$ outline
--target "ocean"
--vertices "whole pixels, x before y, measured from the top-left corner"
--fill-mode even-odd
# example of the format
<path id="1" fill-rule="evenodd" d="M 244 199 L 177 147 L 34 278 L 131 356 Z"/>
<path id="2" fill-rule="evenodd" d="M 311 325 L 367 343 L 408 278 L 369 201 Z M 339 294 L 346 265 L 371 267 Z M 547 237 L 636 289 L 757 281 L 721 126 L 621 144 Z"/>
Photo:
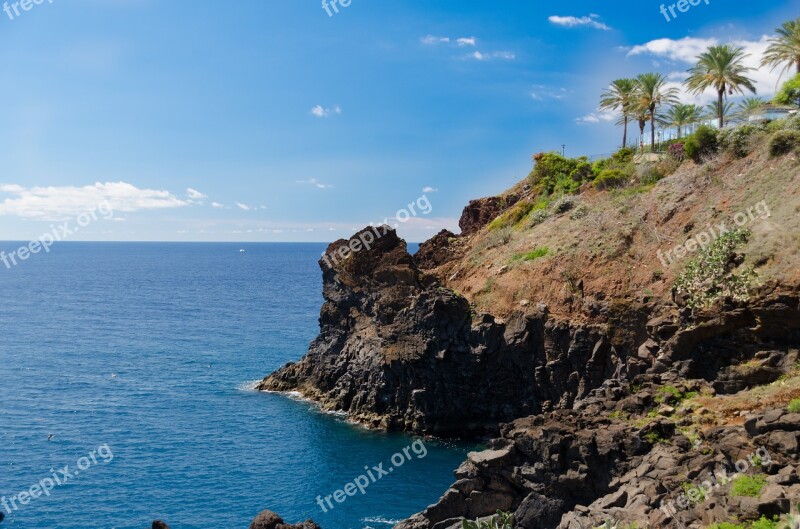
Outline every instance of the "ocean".
<path id="1" fill-rule="evenodd" d="M 180 243 L 58 243 L 49 254 L 39 253 L 9 270 L 0 264 L 0 287 L 5 298 L 0 307 L 0 497 L 6 519 L 0 526 L 24 529 L 85 528 L 146 529 L 154 519 L 163 519 L 174 529 L 246 529 L 254 516 L 264 508 L 275 511 L 291 524 L 311 518 L 325 529 L 385 528 L 435 502 L 453 480 L 453 472 L 473 446 L 425 438 L 425 457 L 411 451 L 403 464 L 329 510 L 323 499 L 366 472 L 365 467 L 390 466 L 391 457 L 416 440 L 409 435 L 369 431 L 289 396 L 253 391 L 253 383 L 287 362 L 299 359 L 317 333 L 322 277 L 317 262 L 324 244 Z M 20 244 L 2 241 L 0 250 L 11 251 Z"/>

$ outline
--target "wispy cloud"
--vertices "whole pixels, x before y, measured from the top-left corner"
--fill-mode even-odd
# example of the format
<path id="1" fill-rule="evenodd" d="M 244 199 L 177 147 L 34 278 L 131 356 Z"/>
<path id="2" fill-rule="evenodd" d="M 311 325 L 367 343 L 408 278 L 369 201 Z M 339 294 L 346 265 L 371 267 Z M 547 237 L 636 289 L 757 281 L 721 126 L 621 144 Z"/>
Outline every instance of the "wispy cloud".
<path id="1" fill-rule="evenodd" d="M 0 215 L 11 215 L 29 219 L 52 221 L 64 220 L 96 208 L 102 204 L 116 212 L 131 212 L 146 210 L 183 207 L 191 203 L 181 199 L 164 190 L 142 189 L 125 182 L 113 182 L 99 183 L 85 186 L 37 187 L 27 188 L 14 184 L 0 185 L 0 194 L 12 195 L 0 202 Z"/>
<path id="2" fill-rule="evenodd" d="M 616 114 L 610 111 L 600 110 L 599 109 L 596 111 L 575 119 L 576 123 L 581 124 L 593 124 L 603 122 L 608 122 L 613 121 L 619 117 Z"/>
<path id="3" fill-rule="evenodd" d="M 458 38 L 456 41 L 458 46 L 476 46 L 477 41 L 475 37 L 461 37 L 463 38 Z"/>
<path id="4" fill-rule="evenodd" d="M 571 92 L 563 87 L 559 88 L 542 85 L 534 85 L 532 90 L 530 93 L 531 98 L 538 101 L 551 100 L 553 99 L 558 100 L 566 99 Z"/>
<path id="5" fill-rule="evenodd" d="M 246 211 L 251 211 L 253 208 L 250 206 L 246 204 L 238 202 L 235 202 L 235 205 L 240 209 Z"/>
<path id="6" fill-rule="evenodd" d="M 297 183 L 300 184 L 311 185 L 317 188 L 322 189 L 328 189 L 333 187 L 333 185 L 327 184 L 322 183 L 315 178 L 311 178 L 307 180 L 298 180 Z"/>
<path id="7" fill-rule="evenodd" d="M 421 38 L 420 42 L 424 45 L 446 44 L 451 42 L 451 39 L 448 37 L 439 37 L 431 35 L 426 36 Z"/>
<path id="8" fill-rule="evenodd" d="M 222 209 L 227 207 L 225 205 L 218 202 L 212 202 L 211 205 L 213 208 Z"/>
<path id="9" fill-rule="evenodd" d="M 486 52 L 487 53 L 476 51 L 466 56 L 468 59 L 472 59 L 480 61 L 486 61 L 494 59 L 510 60 L 514 60 L 517 56 L 512 52 L 508 51 Z"/>
<path id="10" fill-rule="evenodd" d="M 422 189 L 423 194 L 424 193 L 429 193 L 438 192 L 438 189 L 430 186 L 427 186 Z"/>
<path id="11" fill-rule="evenodd" d="M 338 105 L 328 108 L 326 108 L 320 105 L 316 105 L 311 109 L 310 113 L 314 116 L 320 118 L 324 118 L 329 117 L 333 115 L 337 115 L 342 113 L 342 108 Z"/>
<path id="12" fill-rule="evenodd" d="M 591 14 L 588 16 L 577 17 L 573 16 L 556 16 L 556 15 L 548 17 L 548 21 L 552 24 L 559 26 L 571 28 L 576 27 L 590 27 L 596 29 L 607 31 L 612 28 L 603 23 L 598 21 L 599 16 L 595 14 Z"/>
<path id="13" fill-rule="evenodd" d="M 207 198 L 207 195 L 203 194 L 203 193 L 192 188 L 187 188 L 186 192 L 188 197 L 193 200 L 201 200 Z"/>

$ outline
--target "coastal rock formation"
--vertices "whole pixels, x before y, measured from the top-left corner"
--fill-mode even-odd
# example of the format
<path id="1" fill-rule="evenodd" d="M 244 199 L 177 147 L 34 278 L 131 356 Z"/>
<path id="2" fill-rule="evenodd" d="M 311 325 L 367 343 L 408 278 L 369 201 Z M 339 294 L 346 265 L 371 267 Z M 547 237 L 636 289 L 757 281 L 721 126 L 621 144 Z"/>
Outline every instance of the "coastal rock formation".
<path id="1" fill-rule="evenodd" d="M 423 242 L 414 256 L 418 268 L 422 270 L 433 269 L 455 258 L 455 243 L 457 236 L 448 230 L 443 230 L 427 241 Z"/>
<path id="2" fill-rule="evenodd" d="M 603 325 L 576 325 L 550 320 L 545 306 L 514 314 L 507 322 L 485 314 L 472 314 L 466 298 L 439 286 L 435 279 L 421 272 L 394 231 L 385 226 L 385 233 L 371 245 L 338 261 L 322 258 L 324 304 L 320 316 L 320 334 L 301 361 L 285 366 L 263 380 L 258 389 L 274 391 L 299 391 L 328 409 L 347 412 L 350 418 L 374 427 L 430 434 L 472 434 L 495 430 L 498 423 L 545 410 L 568 406 L 625 369 L 625 363 L 618 350 L 623 339 L 618 337 L 616 345 Z M 348 241 L 338 241 L 329 247 L 327 255 L 334 255 L 357 240 L 362 240 L 369 229 L 361 231 Z"/>
<path id="3" fill-rule="evenodd" d="M 286 524 L 279 515 L 269 510 L 264 510 L 251 522 L 250 529 L 320 529 L 318 525 L 311 520 L 306 520 L 305 522 L 296 524 Z"/>
<path id="4" fill-rule="evenodd" d="M 516 203 L 518 198 L 515 194 L 507 197 L 489 197 L 470 201 L 463 211 L 459 223 L 462 235 L 469 235 L 478 231 L 492 221 L 501 213 Z"/>
<path id="5" fill-rule="evenodd" d="M 514 512 L 515 526 L 525 529 L 583 529 L 601 526 L 610 519 L 616 527 L 666 527 L 677 521 L 684 526 L 701 526 L 735 517 L 745 521 L 787 513 L 800 495 L 797 442 L 800 437 L 800 415 L 774 408 L 748 418 L 745 426 L 720 426 L 691 441 L 672 423 L 659 416 L 639 425 L 608 418 L 594 409 L 578 412 L 565 410 L 517 420 L 503 427 L 500 438 L 493 440 L 488 451 L 473 453 L 455 472 L 456 480 L 437 503 L 398 525 L 396 529 L 459 528 L 461 518 L 474 519 L 492 515 L 498 510 Z M 766 479 L 758 497 L 741 497 L 730 493 L 738 471 L 751 476 L 761 474 Z M 648 388 L 636 396 L 643 402 L 652 399 L 654 384 L 646 383 Z M 622 397 L 626 392 L 610 384 L 606 389 Z M 698 501 L 697 494 L 705 494 L 706 502 Z"/>

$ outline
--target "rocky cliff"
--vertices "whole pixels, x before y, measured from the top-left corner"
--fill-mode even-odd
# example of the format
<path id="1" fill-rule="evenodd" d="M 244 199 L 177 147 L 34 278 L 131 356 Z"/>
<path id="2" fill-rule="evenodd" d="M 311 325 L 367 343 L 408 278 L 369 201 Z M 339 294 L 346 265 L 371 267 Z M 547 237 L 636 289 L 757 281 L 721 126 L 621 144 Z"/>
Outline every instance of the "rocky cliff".
<path id="1" fill-rule="evenodd" d="M 700 166 L 687 161 L 656 182 L 634 181 L 624 190 L 600 190 L 585 185 L 578 196 L 550 197 L 527 180 L 500 195 L 470 202 L 462 214 L 459 235 L 443 230 L 410 256 L 403 241 L 389 227 L 369 228 L 331 245 L 321 263 L 325 301 L 320 314 L 320 334 L 300 361 L 287 365 L 262 380 L 260 390 L 301 392 L 327 409 L 347 412 L 350 418 L 373 427 L 439 435 L 496 434 L 487 452 L 473 454 L 456 472 L 456 481 L 437 503 L 401 524 L 399 529 L 443 529 L 502 510 L 513 513 L 517 527 L 571 529 L 596 527 L 608 519 L 620 527 L 706 527 L 714 521 L 749 521 L 787 514 L 799 499 L 798 456 L 800 377 L 800 175 L 797 156 L 770 157 L 763 142 L 753 142 L 747 156 L 723 155 Z M 701 494 L 707 476 L 731 471 L 741 461 L 746 461 L 745 481 L 716 480 Z M 643 179 L 657 168 L 636 168 Z"/>
<path id="2" fill-rule="evenodd" d="M 258 389 L 276 391 L 299 391 L 328 409 L 347 412 L 350 418 L 374 427 L 442 435 L 467 435 L 496 430 L 498 423 L 541 411 L 567 407 L 625 369 L 625 352 L 633 348 L 635 337 L 610 333 L 606 324 L 574 325 L 549 318 L 546 306 L 530 307 L 505 319 L 473 313 L 467 299 L 441 286 L 436 277 L 422 272 L 394 231 L 384 226 L 384 234 L 369 247 L 350 254 L 344 260 L 321 259 L 325 301 L 320 314 L 320 334 L 301 361 L 286 366 L 263 380 Z M 339 241 L 330 246 L 326 255 L 338 255 L 339 250 L 363 239 L 366 229 L 347 241 Z"/>

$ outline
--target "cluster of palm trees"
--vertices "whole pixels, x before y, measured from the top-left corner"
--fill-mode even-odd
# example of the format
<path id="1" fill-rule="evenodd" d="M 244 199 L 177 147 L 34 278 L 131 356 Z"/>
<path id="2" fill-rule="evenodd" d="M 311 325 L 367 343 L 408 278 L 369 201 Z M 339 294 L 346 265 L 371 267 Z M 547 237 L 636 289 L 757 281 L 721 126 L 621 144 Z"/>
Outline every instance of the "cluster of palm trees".
<path id="1" fill-rule="evenodd" d="M 621 113 L 617 125 L 623 125 L 623 146 L 627 145 L 628 123 L 637 122 L 642 136 L 649 121 L 651 132 L 651 148 L 655 151 L 656 135 L 656 124 L 677 127 L 679 138 L 687 125 L 712 117 L 717 119 L 720 128 L 733 119 L 745 119 L 767 102 L 759 97 L 747 97 L 735 107 L 725 97 L 735 94 L 756 93 L 754 82 L 747 74 L 754 69 L 743 65 L 747 55 L 742 48 L 728 43 L 711 47 L 697 57 L 697 64 L 688 71 L 689 75 L 683 83 L 688 92 L 697 95 L 711 88 L 716 91 L 717 101 L 705 108 L 679 102 L 679 88 L 670 85 L 669 79 L 660 73 L 645 73 L 636 77 L 615 80 L 601 96 L 600 109 Z M 783 74 L 794 68 L 800 75 L 800 18 L 787 22 L 777 29 L 761 61 L 761 66 L 773 69 L 783 65 Z M 658 112 L 665 107 L 669 109 L 663 113 Z"/>

